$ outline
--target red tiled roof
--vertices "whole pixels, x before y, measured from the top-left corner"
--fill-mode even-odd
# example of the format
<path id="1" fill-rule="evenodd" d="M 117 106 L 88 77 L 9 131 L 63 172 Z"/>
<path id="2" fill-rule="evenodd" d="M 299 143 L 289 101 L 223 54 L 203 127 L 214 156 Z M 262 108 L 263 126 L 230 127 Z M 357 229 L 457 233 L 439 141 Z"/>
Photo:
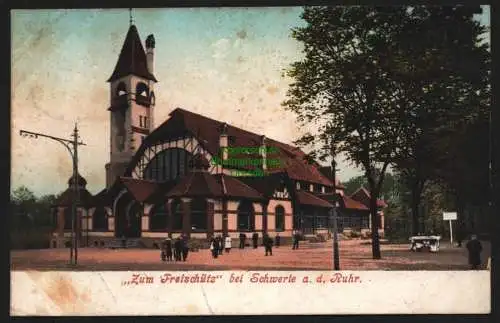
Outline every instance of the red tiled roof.
<path id="1" fill-rule="evenodd" d="M 212 175 L 204 171 L 194 171 L 182 178 L 180 182 L 165 194 L 170 197 L 223 197 L 233 197 L 253 199 L 262 199 L 262 196 L 254 189 L 234 177 L 220 174 Z"/>
<path id="2" fill-rule="evenodd" d="M 332 208 L 334 206 L 333 205 L 325 200 L 318 197 L 310 193 L 303 191 L 297 191 L 296 194 L 299 204 L 315 206 L 328 208 Z"/>
<path id="3" fill-rule="evenodd" d="M 207 172 L 203 171 L 193 171 L 182 178 L 178 184 L 168 191 L 166 195 L 170 197 L 218 197 L 223 195 L 221 187 L 212 175 Z"/>
<path id="4" fill-rule="evenodd" d="M 344 205 L 346 209 L 364 210 L 368 210 L 370 209 L 361 203 L 355 200 L 354 200 L 348 196 L 345 195 L 342 197 Z"/>
<path id="5" fill-rule="evenodd" d="M 140 39 L 137 29 L 135 25 L 131 25 L 128 31 L 122 48 L 119 57 L 118 61 L 112 74 L 108 81 L 111 82 L 120 78 L 131 74 L 139 76 L 156 82 L 155 76 L 148 71 L 146 54 Z"/>
<path id="6" fill-rule="evenodd" d="M 139 159 L 147 147 L 156 143 L 174 134 L 190 133 L 198 139 L 201 145 L 207 149 L 213 155 L 218 155 L 219 149 L 219 139 L 224 123 L 192 112 L 178 108 L 170 113 L 170 118 L 152 132 L 146 139 L 132 160 L 131 165 L 134 165 Z M 304 158 L 305 154 L 299 148 L 267 138 L 264 139 L 267 147 L 276 148 L 277 152 L 268 154 L 268 159 L 280 159 L 281 165 L 269 169 L 269 173 L 282 172 L 286 172 L 291 179 L 305 181 L 320 184 L 327 186 L 333 186 L 332 182 L 319 171 L 318 167 L 307 163 Z M 229 138 L 229 147 L 260 147 L 263 136 L 227 124 L 226 132 Z M 241 156 L 235 155 L 230 157 L 235 158 L 243 158 L 250 159 L 261 157 L 258 155 L 252 155 L 246 154 Z M 261 166 L 248 165 L 244 168 L 251 169 Z"/>
<path id="7" fill-rule="evenodd" d="M 369 207 L 369 201 L 371 196 L 370 192 L 364 187 L 362 186 L 350 196 L 353 199 L 363 204 L 368 207 Z M 385 201 L 381 199 L 377 199 L 377 206 L 380 207 L 385 207 L 388 205 Z"/>
<path id="8" fill-rule="evenodd" d="M 234 177 L 223 175 L 216 175 L 217 180 L 221 185 L 224 184 L 225 192 L 226 196 L 235 197 L 240 197 L 252 199 L 262 199 L 263 197 L 258 191 L 241 181 Z"/>
<path id="9" fill-rule="evenodd" d="M 131 178 L 124 177 L 120 177 L 120 180 L 127 189 L 133 196 L 138 202 L 143 202 L 151 196 L 159 187 L 159 186 L 156 182 Z"/>

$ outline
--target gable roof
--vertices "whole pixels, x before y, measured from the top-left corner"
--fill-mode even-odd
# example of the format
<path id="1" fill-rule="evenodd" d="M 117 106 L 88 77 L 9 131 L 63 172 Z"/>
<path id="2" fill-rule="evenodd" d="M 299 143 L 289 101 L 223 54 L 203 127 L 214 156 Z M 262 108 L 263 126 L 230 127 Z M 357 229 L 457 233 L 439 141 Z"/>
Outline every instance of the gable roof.
<path id="1" fill-rule="evenodd" d="M 134 178 L 120 177 L 120 180 L 137 202 L 141 202 L 141 203 L 145 201 L 159 189 L 158 183 L 152 181 L 135 179 Z"/>
<path id="2" fill-rule="evenodd" d="M 328 208 L 332 208 L 333 206 L 331 203 L 308 192 L 304 191 L 297 191 L 296 194 L 299 204 L 306 205 L 321 207 Z"/>
<path id="3" fill-rule="evenodd" d="M 112 82 L 122 77 L 132 74 L 150 80 L 157 82 L 153 74 L 148 71 L 146 54 L 140 39 L 137 29 L 135 25 L 131 25 L 128 31 L 124 42 L 115 68 L 111 76 L 106 82 Z"/>
<path id="4" fill-rule="evenodd" d="M 371 195 L 369 191 L 363 186 L 360 187 L 360 188 L 353 193 L 350 197 L 355 200 L 363 204 L 368 207 L 369 207 L 369 201 L 371 197 Z M 381 199 L 377 199 L 377 206 L 380 207 L 387 207 L 387 203 L 385 201 Z"/>
<path id="5" fill-rule="evenodd" d="M 170 113 L 170 118 L 153 131 L 150 135 L 146 137 L 143 143 L 132 160 L 129 166 L 128 172 L 131 172 L 131 168 L 135 165 L 147 148 L 171 136 L 181 134 L 190 134 L 197 138 L 201 145 L 212 155 L 217 155 L 219 151 L 219 139 L 222 132 L 224 123 L 186 110 L 178 108 Z M 309 164 L 305 161 L 306 154 L 298 148 L 269 138 L 265 138 L 266 147 L 275 148 L 276 152 L 268 153 L 268 159 L 280 160 L 280 164 L 269 169 L 267 173 L 286 172 L 290 179 L 304 181 L 332 187 L 333 183 L 321 173 L 317 166 Z M 226 132 L 229 138 L 229 147 L 260 147 L 263 136 L 242 129 L 231 125 L 227 125 Z M 232 158 L 261 159 L 260 155 L 244 154 L 231 156 Z M 243 168 L 250 169 L 254 169 L 261 166 L 247 165 Z"/>

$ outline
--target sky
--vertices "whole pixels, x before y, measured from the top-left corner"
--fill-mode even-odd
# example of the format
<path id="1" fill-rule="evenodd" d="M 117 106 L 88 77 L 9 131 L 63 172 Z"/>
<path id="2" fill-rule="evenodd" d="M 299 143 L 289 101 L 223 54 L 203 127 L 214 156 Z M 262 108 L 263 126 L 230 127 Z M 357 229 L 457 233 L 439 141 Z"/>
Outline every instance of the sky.
<path id="1" fill-rule="evenodd" d="M 87 189 L 94 194 L 105 188 L 105 165 L 109 160 L 109 85 L 106 81 L 112 73 L 129 26 L 129 9 L 97 10 L 15 10 L 11 12 L 12 47 L 11 52 L 12 151 L 11 190 L 24 185 L 38 195 L 58 194 L 67 188 L 67 182 L 72 173 L 71 159 L 67 150 L 59 143 L 46 139 L 29 139 L 18 136 L 21 129 L 69 139 L 76 121 L 79 127 L 81 140 L 87 145 L 79 147 L 79 171 L 88 180 Z M 283 72 L 293 62 L 302 58 L 302 45 L 291 37 L 291 28 L 303 25 L 300 7 L 267 8 L 197 8 L 133 9 L 133 18 L 143 42 L 148 34 L 154 34 L 156 42 L 155 55 L 155 76 L 159 81 L 156 86 L 155 126 L 160 125 L 177 106 L 283 142 L 290 143 L 309 129 L 299 127 L 294 114 L 281 107 L 291 80 L 283 76 Z M 340 156 L 338 160 L 338 176 L 342 182 L 362 172 L 347 162 Z M 489 6 L 478 19 L 484 24 L 489 25 Z"/>

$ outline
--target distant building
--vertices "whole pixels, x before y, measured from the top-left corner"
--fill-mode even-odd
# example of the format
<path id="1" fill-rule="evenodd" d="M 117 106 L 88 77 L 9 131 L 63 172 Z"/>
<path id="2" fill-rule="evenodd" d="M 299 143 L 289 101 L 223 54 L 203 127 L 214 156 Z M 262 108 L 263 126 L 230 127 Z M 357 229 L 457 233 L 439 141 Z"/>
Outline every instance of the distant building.
<path id="1" fill-rule="evenodd" d="M 293 230 L 301 230 L 305 235 L 331 232 L 332 224 L 329 215 L 336 191 L 339 204 L 340 229 L 348 225 L 358 230 L 369 230 L 368 209 L 363 203 L 344 195 L 343 186 L 337 182 L 335 189 L 328 173 L 328 169 L 306 159 L 306 154 L 298 148 L 180 108 L 171 112 L 168 119 L 155 128 L 154 116 L 155 102 L 154 86 L 157 81 L 154 75 L 155 40 L 152 34 L 147 37 L 144 50 L 136 27 L 132 24 L 129 29 L 116 66 L 110 78 L 110 161 L 106 166 L 106 188 L 93 197 L 91 207 L 79 217 L 85 232 L 90 244 L 100 244 L 103 240 L 123 237 L 140 239 L 150 245 L 161 238 L 186 234 L 193 238 L 205 239 L 215 234 L 226 234 L 236 237 L 241 233 L 275 234 L 279 232 L 284 239 L 292 235 Z M 67 225 L 58 223 L 59 236 L 69 236 Z"/>

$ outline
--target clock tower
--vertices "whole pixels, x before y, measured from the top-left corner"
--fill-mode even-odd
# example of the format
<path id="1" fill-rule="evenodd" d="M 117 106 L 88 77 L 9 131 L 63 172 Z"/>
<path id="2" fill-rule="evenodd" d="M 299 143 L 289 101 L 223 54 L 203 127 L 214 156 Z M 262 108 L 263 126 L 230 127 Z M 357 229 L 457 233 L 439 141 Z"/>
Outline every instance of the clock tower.
<path id="1" fill-rule="evenodd" d="M 115 181 L 117 177 L 123 175 L 128 164 L 146 136 L 154 129 L 154 108 L 155 104 L 154 85 L 157 81 L 154 75 L 154 56 L 155 40 L 153 34 L 147 37 L 145 50 L 141 42 L 136 26 L 131 24 L 128 31 L 115 68 L 111 76 L 108 80 L 110 84 L 110 129 L 110 161 L 106 166 L 106 187 L 109 188 Z"/>

